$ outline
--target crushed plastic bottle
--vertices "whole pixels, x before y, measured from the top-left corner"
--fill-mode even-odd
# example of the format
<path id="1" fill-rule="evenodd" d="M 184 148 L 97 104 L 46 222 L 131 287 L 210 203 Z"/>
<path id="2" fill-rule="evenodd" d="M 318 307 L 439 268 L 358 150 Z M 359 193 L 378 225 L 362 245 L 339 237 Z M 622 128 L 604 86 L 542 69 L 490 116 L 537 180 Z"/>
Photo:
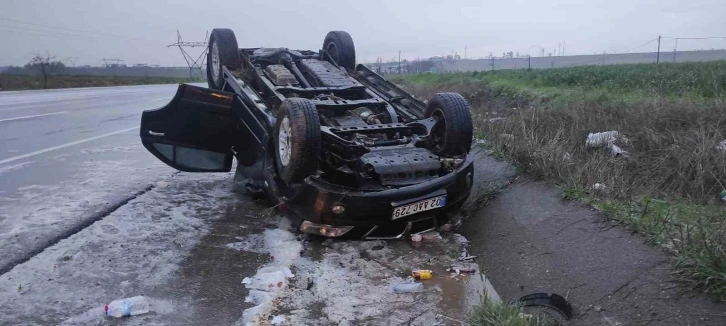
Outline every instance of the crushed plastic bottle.
<path id="1" fill-rule="evenodd" d="M 286 320 L 285 316 L 283 315 L 276 315 L 278 316 L 274 316 L 272 320 L 269 322 L 273 325 L 283 325 Z"/>
<path id="2" fill-rule="evenodd" d="M 617 131 L 605 131 L 607 132 L 589 133 L 586 140 L 586 147 L 590 148 L 604 146 L 613 143 L 622 135 Z"/>
<path id="3" fill-rule="evenodd" d="M 136 296 L 130 298 L 115 300 L 110 303 L 103 308 L 107 316 L 117 317 L 132 316 L 137 315 L 144 314 L 149 312 L 149 304 L 147 300 L 144 296 Z"/>
<path id="4" fill-rule="evenodd" d="M 721 151 L 726 151 L 726 139 L 722 141 L 716 146 L 716 150 Z"/>
<path id="5" fill-rule="evenodd" d="M 726 202 L 726 190 L 723 190 L 720 194 L 720 196 L 718 197 L 720 197 L 722 201 Z"/>
<path id="6" fill-rule="evenodd" d="M 392 289 L 394 293 L 404 293 L 419 292 L 424 289 L 423 288 L 423 284 L 421 283 L 400 283 L 392 285 Z"/>
<path id="7" fill-rule="evenodd" d="M 586 147 L 588 148 L 605 147 L 609 148 L 613 156 L 627 156 L 630 154 L 614 143 L 620 142 L 627 144 L 629 140 L 617 131 L 606 131 L 608 132 L 589 133 L 586 140 Z"/>
<path id="8" fill-rule="evenodd" d="M 454 266 L 452 267 L 447 269 L 447 271 L 452 272 L 457 274 L 468 273 L 476 273 L 476 268 L 472 267 Z"/>

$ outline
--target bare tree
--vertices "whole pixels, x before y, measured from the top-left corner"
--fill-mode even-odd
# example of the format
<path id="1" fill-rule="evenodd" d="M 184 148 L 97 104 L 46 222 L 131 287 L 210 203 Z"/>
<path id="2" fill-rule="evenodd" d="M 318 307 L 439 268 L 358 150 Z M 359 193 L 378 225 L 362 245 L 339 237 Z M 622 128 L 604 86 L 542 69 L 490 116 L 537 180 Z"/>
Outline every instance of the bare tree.
<path id="1" fill-rule="evenodd" d="M 62 62 L 56 60 L 55 56 L 50 55 L 47 51 L 45 55 L 39 53 L 34 56 L 26 66 L 26 68 L 32 69 L 36 71 L 42 75 L 43 81 L 43 88 L 46 89 L 47 87 L 47 81 L 50 76 L 61 71 L 65 67 Z"/>

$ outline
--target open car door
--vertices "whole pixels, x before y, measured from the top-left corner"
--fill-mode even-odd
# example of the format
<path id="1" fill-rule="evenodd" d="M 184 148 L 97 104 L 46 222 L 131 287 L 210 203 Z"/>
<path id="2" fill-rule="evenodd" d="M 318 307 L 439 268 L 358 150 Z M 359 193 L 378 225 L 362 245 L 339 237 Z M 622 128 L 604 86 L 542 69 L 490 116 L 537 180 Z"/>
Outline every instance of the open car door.
<path id="1" fill-rule="evenodd" d="M 231 170 L 234 148 L 246 147 L 250 133 L 239 129 L 232 110 L 236 100 L 235 94 L 180 83 L 177 93 L 170 103 L 159 109 L 144 111 L 141 120 L 140 134 L 142 142 L 146 149 L 167 165 L 182 171 L 191 172 L 226 172 Z"/>

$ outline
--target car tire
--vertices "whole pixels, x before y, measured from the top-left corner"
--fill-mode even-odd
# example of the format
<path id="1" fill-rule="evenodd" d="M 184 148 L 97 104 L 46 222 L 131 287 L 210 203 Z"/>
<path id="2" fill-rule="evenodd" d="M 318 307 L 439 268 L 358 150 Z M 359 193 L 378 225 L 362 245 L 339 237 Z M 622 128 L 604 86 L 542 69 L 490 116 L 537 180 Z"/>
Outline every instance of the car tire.
<path id="1" fill-rule="evenodd" d="M 307 99 L 299 98 L 289 98 L 284 100 L 278 111 L 275 132 L 275 162 L 279 176 L 288 185 L 301 182 L 308 176 L 317 172 L 321 149 L 321 130 L 318 112 L 313 102 Z"/>
<path id="2" fill-rule="evenodd" d="M 326 36 L 324 40 L 323 48 L 338 65 L 346 69 L 350 72 L 354 71 L 356 62 L 356 56 L 354 43 L 350 34 L 344 31 L 331 31 Z M 324 59 L 328 60 L 329 59 L 326 55 Z"/>
<path id="3" fill-rule="evenodd" d="M 473 134 L 473 127 L 470 104 L 458 93 L 436 93 L 428 103 L 424 115 L 426 118 L 435 117 L 438 121 L 432 131 L 432 142 L 431 149 L 433 153 L 443 156 L 460 155 L 470 152 Z"/>
<path id="4" fill-rule="evenodd" d="M 207 58 L 207 79 L 209 88 L 213 89 L 222 90 L 225 81 L 222 71 L 222 67 L 225 66 L 231 70 L 235 70 L 239 68 L 241 64 L 241 60 L 238 46 L 235 34 L 231 29 L 223 28 L 216 28 L 212 30 L 209 40 Z"/>

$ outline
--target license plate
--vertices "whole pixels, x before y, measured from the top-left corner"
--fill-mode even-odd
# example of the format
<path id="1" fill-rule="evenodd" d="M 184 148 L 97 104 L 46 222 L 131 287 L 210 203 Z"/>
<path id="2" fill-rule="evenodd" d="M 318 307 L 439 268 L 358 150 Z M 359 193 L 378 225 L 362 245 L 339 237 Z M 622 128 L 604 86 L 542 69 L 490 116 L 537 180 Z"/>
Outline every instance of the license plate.
<path id="1" fill-rule="evenodd" d="M 396 219 L 437 208 L 444 207 L 446 203 L 446 195 L 434 197 L 420 201 L 414 203 L 396 207 L 394 207 L 392 215 L 392 219 Z"/>

